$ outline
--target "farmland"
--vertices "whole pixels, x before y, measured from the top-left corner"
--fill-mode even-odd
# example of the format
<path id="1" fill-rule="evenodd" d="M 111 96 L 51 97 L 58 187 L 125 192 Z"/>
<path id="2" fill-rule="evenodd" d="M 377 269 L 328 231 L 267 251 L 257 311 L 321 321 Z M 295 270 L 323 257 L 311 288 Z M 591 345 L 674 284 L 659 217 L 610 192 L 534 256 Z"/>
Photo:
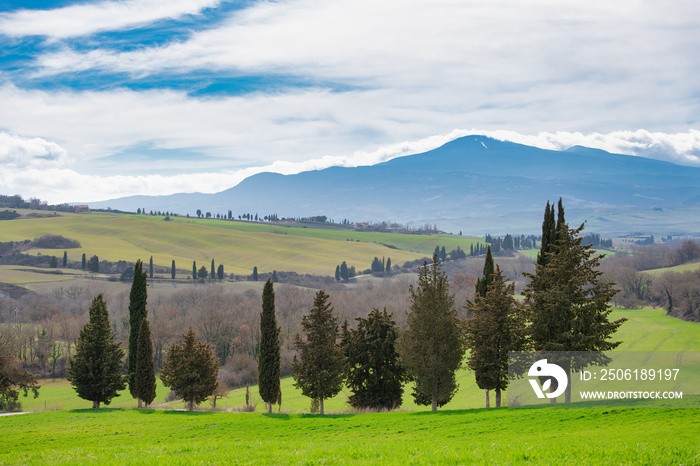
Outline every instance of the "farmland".
<path id="1" fill-rule="evenodd" d="M 181 270 L 191 270 L 192 260 L 203 266 L 213 259 L 219 264 L 223 264 L 227 273 L 248 274 L 257 266 L 260 272 L 276 270 L 323 275 L 333 275 L 336 265 L 344 261 L 360 270 L 368 269 L 373 257 L 390 257 L 395 265 L 431 255 L 436 246 L 445 247 L 447 251 L 460 247 L 466 251 L 479 239 L 452 235 L 415 235 L 307 228 L 294 228 L 271 224 L 176 217 L 167 222 L 161 217 L 107 213 L 64 214 L 39 218 L 24 218 L 3 222 L 0 232 L 0 242 L 30 240 L 47 234 L 60 235 L 80 242 L 81 248 L 67 249 L 69 261 L 80 261 L 83 253 L 90 257 L 96 254 L 101 260 L 134 262 L 138 259 L 148 260 L 152 255 L 156 266 L 170 268 L 173 259 Z M 44 250 L 31 250 L 33 254 L 62 256 L 64 250 Z"/>

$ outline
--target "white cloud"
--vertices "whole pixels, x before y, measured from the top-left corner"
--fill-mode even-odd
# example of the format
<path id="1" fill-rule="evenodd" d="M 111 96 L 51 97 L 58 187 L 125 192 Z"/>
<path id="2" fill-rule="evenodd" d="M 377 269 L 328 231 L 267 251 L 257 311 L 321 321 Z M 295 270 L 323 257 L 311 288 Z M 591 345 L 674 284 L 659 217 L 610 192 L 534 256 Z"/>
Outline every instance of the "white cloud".
<path id="1" fill-rule="evenodd" d="M 55 143 L 39 138 L 27 138 L 9 134 L 4 132 L 0 132 L 0 166 L 7 168 L 16 168 L 21 170 L 31 168 L 45 168 L 65 165 L 69 161 L 67 153 L 62 147 Z"/>
<path id="2" fill-rule="evenodd" d="M 52 10 L 34 10 L 24 9 L 0 14 L 0 34 L 13 37 L 19 37 L 35 35 L 59 39 L 85 35 L 103 31 L 113 31 L 146 24 L 162 19 L 174 19 L 186 15 L 198 14 L 202 9 L 216 7 L 223 0 L 128 0 L 124 1 L 104 1 L 96 3 L 80 4 Z"/>
<path id="3" fill-rule="evenodd" d="M 687 132 L 671 134 L 641 130 L 634 131 L 617 131 L 606 134 L 595 133 L 585 134 L 578 132 L 560 132 L 552 133 L 542 132 L 536 135 L 524 135 L 511 131 L 484 131 L 479 133 L 496 139 L 509 141 L 551 150 L 563 150 L 575 146 L 580 146 L 600 149 L 612 153 L 632 155 L 661 160 L 683 165 L 700 166 L 700 131 L 692 129 Z"/>

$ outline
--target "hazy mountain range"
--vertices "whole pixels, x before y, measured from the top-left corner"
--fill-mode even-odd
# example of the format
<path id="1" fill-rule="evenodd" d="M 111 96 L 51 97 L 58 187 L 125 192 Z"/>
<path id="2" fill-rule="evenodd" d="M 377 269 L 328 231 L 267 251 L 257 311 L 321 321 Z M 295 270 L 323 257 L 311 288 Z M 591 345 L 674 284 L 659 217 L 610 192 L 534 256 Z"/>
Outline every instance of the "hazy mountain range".
<path id="1" fill-rule="evenodd" d="M 424 153 L 396 158 L 378 165 L 347 168 L 335 167 L 292 175 L 262 173 L 249 177 L 233 188 L 214 194 L 178 194 L 167 196 L 136 196 L 89 204 L 94 208 L 107 208 L 134 211 L 138 208 L 194 215 L 197 210 L 225 215 L 231 209 L 236 217 L 244 213 L 301 217 L 324 215 L 336 220 L 365 221 L 393 221 L 405 224 L 435 223 L 443 230 L 468 234 L 536 233 L 540 230 L 545 202 L 563 197 L 570 224 L 587 220 L 587 231 L 611 234 L 616 233 L 679 234 L 700 232 L 700 168 L 682 166 L 656 160 L 618 154 L 582 147 L 573 147 L 564 151 L 546 150 L 482 136 L 466 136 Z"/>

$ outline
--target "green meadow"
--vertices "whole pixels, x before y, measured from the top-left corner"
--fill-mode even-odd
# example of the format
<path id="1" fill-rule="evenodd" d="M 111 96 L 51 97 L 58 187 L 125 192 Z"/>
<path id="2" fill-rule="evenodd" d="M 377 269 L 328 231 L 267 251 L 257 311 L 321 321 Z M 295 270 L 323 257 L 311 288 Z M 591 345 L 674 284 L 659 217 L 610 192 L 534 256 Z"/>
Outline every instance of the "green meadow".
<path id="1" fill-rule="evenodd" d="M 0 462 L 7 464 L 197 464 L 335 464 L 339 463 L 428 464 L 698 464 L 700 460 L 697 434 L 700 424 L 697 408 L 667 409 L 591 407 L 517 408 L 427 412 L 406 412 L 327 415 L 193 412 L 125 409 L 75 410 L 19 415 L 3 418 L 0 427 L 4 447 L 0 451 Z"/>
<path id="2" fill-rule="evenodd" d="M 176 217 L 167 222 L 161 217 L 107 213 L 66 214 L 39 218 L 26 217 L 10 221 L 4 221 L 0 230 L 0 242 L 31 240 L 47 234 L 59 235 L 79 241 L 82 247 L 68 250 L 69 261 L 80 261 L 84 252 L 89 257 L 96 254 L 101 260 L 134 262 L 138 259 L 147 260 L 153 255 L 154 265 L 170 268 L 173 259 L 178 269 L 190 271 L 193 261 L 208 266 L 211 260 L 224 265 L 226 273 L 250 274 L 256 265 L 261 273 L 274 270 L 325 275 L 333 275 L 336 266 L 344 260 L 359 271 L 369 268 L 373 257 L 390 257 L 395 265 L 431 255 L 436 246 L 445 247 L 448 252 L 459 247 L 467 251 L 479 239 L 452 235 L 414 235 L 311 228 L 294 228 L 268 224 Z M 33 250 L 33 254 L 64 255 L 62 250 Z"/>

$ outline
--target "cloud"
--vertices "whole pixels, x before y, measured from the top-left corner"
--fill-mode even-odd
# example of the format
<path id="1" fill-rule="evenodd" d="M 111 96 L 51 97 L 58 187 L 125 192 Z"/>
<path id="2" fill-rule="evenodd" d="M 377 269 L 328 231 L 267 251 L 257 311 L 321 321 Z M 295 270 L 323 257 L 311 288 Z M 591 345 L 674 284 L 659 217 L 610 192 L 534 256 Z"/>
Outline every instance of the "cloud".
<path id="1" fill-rule="evenodd" d="M 536 135 L 524 135 L 511 131 L 485 131 L 480 133 L 496 139 L 514 142 L 552 150 L 564 150 L 574 146 L 580 146 L 600 149 L 612 153 L 632 155 L 661 160 L 683 165 L 700 167 L 700 131 L 692 129 L 687 132 L 671 134 L 641 130 L 634 131 L 616 131 L 606 134 L 595 133 L 585 134 L 578 132 L 560 132 L 552 133 L 542 132 Z"/>
<path id="2" fill-rule="evenodd" d="M 55 143 L 39 138 L 27 138 L 9 134 L 4 132 L 0 132 L 0 165 L 5 169 L 15 168 L 22 170 L 32 168 L 42 168 L 60 166 L 64 165 L 69 162 L 67 152 L 62 147 Z"/>
<path id="3" fill-rule="evenodd" d="M 206 8 L 216 7 L 223 0 L 129 0 L 125 1 L 103 1 L 98 3 L 73 5 L 58 9 L 48 10 L 24 9 L 0 14 L 0 34 L 12 37 L 37 36 L 47 36 L 53 39 L 61 39 L 86 35 L 98 32 L 120 30 L 150 23 L 163 19 L 172 19 L 195 14 Z"/>

